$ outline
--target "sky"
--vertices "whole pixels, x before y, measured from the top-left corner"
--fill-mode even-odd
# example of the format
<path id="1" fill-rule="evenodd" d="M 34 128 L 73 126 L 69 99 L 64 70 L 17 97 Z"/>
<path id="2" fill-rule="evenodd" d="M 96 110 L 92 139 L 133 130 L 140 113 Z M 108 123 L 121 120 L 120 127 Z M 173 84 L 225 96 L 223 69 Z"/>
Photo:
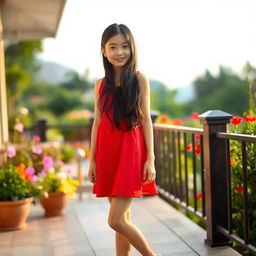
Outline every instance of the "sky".
<path id="1" fill-rule="evenodd" d="M 100 47 L 101 36 L 105 28 L 112 23 L 122 23 L 127 25 L 134 35 L 138 51 L 138 70 L 143 73 L 150 79 L 160 80 L 170 88 L 186 86 L 192 83 L 195 78 L 204 73 L 207 68 L 216 75 L 220 65 L 227 66 L 240 73 L 246 61 L 250 61 L 252 65 L 256 65 L 256 17 L 255 13 L 256 7 L 256 0 L 128 0 L 67 0 L 65 8 L 56 38 L 43 39 L 43 47 L 44 51 L 39 57 L 44 60 L 57 62 L 83 73 L 88 67 L 90 71 L 90 79 L 104 77 Z"/>

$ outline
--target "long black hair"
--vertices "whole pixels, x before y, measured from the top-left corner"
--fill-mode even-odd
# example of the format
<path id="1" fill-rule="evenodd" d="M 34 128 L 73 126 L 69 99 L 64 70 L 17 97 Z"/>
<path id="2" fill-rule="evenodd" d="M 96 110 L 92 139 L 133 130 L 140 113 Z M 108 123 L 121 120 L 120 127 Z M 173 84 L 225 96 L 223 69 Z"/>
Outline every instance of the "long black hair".
<path id="1" fill-rule="evenodd" d="M 107 27 L 103 33 L 101 43 L 101 49 L 103 50 L 105 46 L 109 39 L 118 34 L 122 34 L 126 39 L 129 45 L 131 54 L 129 59 L 122 69 L 120 80 L 120 87 L 118 90 L 115 86 L 114 74 L 114 70 L 112 65 L 104 55 L 102 52 L 104 70 L 105 68 L 105 76 L 104 87 L 99 100 L 99 104 L 103 99 L 103 106 L 101 109 L 101 116 L 104 112 L 110 121 L 119 129 L 122 130 L 120 126 L 120 122 L 121 120 L 125 121 L 126 127 L 124 130 L 127 131 L 132 129 L 138 125 L 142 118 L 141 104 L 140 99 L 140 95 L 141 91 L 136 71 L 137 67 L 137 55 L 135 43 L 134 38 L 131 32 L 128 27 L 122 24 L 116 24 L 116 23 Z M 113 108 L 113 121 L 109 115 L 109 110 Z M 110 104 L 108 102 L 111 96 Z"/>

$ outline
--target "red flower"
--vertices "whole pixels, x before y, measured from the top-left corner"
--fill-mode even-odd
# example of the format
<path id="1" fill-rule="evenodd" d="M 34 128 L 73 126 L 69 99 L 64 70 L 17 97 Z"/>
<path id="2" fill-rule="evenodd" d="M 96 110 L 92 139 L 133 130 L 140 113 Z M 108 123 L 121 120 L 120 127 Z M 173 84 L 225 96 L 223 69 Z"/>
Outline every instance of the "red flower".
<path id="1" fill-rule="evenodd" d="M 199 134 L 195 134 L 194 138 L 196 139 L 194 140 L 200 140 L 200 135 Z"/>
<path id="2" fill-rule="evenodd" d="M 239 125 L 242 121 L 243 119 L 239 117 L 235 117 L 231 118 L 231 123 L 234 125 Z"/>
<path id="3" fill-rule="evenodd" d="M 230 148 L 230 152 L 233 153 L 234 152 L 234 148 Z"/>
<path id="4" fill-rule="evenodd" d="M 197 144 L 195 147 L 195 152 L 198 156 L 200 153 L 200 144 Z"/>
<path id="5" fill-rule="evenodd" d="M 173 125 L 182 126 L 183 124 L 183 122 L 179 119 L 173 119 L 172 123 L 173 121 Z"/>
<path id="6" fill-rule="evenodd" d="M 197 200 L 203 199 L 202 198 L 202 193 L 198 193 L 200 194 L 197 194 Z"/>
<path id="7" fill-rule="evenodd" d="M 191 143 L 187 145 L 186 146 L 186 151 L 191 151 L 192 149 L 192 143 Z"/>
<path id="8" fill-rule="evenodd" d="M 237 187 L 236 190 L 237 193 L 242 193 L 243 191 L 243 186 L 239 186 L 241 187 Z"/>
<path id="9" fill-rule="evenodd" d="M 199 113 L 197 112 L 193 112 L 191 115 L 192 119 L 196 119 L 194 120 L 198 119 Z"/>
<path id="10" fill-rule="evenodd" d="M 159 119 L 160 123 L 167 123 L 169 121 L 169 117 L 167 116 L 160 116 Z"/>
<path id="11" fill-rule="evenodd" d="M 244 118 L 247 123 L 251 123 L 255 121 L 256 121 L 256 116 L 248 115 L 249 116 L 245 116 Z"/>

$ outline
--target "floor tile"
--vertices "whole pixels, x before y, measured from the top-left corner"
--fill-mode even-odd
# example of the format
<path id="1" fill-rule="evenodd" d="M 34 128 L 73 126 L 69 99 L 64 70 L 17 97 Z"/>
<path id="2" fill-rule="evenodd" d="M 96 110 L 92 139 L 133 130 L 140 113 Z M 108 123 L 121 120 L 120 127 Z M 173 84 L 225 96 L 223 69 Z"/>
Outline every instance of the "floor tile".
<path id="1" fill-rule="evenodd" d="M 11 248 L 11 251 L 10 256 L 47 256 L 54 256 L 53 249 L 51 246 L 30 246 L 28 243 L 28 246 L 21 247 L 19 246 Z"/>
<path id="2" fill-rule="evenodd" d="M 60 217 L 46 218 L 43 216 L 44 212 L 40 205 L 33 206 L 28 221 L 28 225 L 27 229 L 13 232 L 0 232 L 0 255 L 7 256 L 96 256 L 115 256 L 115 231 L 110 228 L 108 224 L 109 201 L 105 198 L 96 198 L 91 195 L 85 194 L 82 201 L 78 201 L 76 197 L 70 201 L 65 215 Z M 221 248 L 209 248 L 204 242 L 206 235 L 205 231 L 157 196 L 133 199 L 132 206 L 132 221 L 143 233 L 153 249 L 163 256 L 193 256 L 197 255 L 208 256 L 235 256 L 240 255 L 229 247 Z M 132 247 L 132 256 L 141 256 L 141 254 Z"/>

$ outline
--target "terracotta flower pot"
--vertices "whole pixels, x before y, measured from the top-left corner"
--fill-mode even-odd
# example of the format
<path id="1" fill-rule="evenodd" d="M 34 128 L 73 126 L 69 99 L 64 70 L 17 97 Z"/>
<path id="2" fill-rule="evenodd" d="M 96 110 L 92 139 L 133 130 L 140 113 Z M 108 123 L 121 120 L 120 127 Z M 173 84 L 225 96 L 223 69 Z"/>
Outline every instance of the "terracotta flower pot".
<path id="1" fill-rule="evenodd" d="M 0 231 L 6 231 L 19 230 L 27 227 L 26 221 L 30 211 L 30 205 L 33 199 L 34 198 L 27 198 L 23 200 L 13 201 L 0 201 Z"/>
<path id="2" fill-rule="evenodd" d="M 69 198 L 67 194 L 60 192 L 50 192 L 48 197 L 46 198 L 40 199 L 40 202 L 45 211 L 45 212 L 44 216 L 48 217 L 59 216 L 64 214 L 65 212 L 65 208 L 68 202 L 68 200 Z"/>

